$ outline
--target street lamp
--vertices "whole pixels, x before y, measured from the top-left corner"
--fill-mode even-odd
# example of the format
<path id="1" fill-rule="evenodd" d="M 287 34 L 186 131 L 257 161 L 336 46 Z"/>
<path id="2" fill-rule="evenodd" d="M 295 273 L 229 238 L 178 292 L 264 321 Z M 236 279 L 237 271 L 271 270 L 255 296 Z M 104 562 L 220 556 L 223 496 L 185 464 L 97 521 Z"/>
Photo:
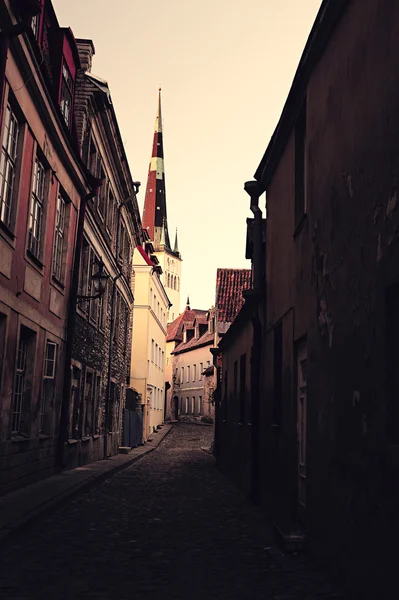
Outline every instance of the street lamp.
<path id="1" fill-rule="evenodd" d="M 100 298 L 104 295 L 106 289 L 106 285 L 109 278 L 109 275 L 105 273 L 104 268 L 104 264 L 101 259 L 98 263 L 98 268 L 97 272 L 93 274 L 91 280 L 93 285 L 94 293 L 93 295 L 77 295 L 77 303 L 88 300 Z"/>

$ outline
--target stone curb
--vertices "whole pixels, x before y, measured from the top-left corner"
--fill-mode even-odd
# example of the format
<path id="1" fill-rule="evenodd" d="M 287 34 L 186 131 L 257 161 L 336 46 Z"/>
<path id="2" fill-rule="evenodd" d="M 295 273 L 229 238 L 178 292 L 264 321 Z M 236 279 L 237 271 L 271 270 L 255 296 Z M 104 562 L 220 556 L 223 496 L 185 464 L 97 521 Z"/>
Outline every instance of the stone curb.
<path id="1" fill-rule="evenodd" d="M 128 467 L 153 451 L 159 446 L 172 429 L 173 425 L 166 425 L 155 434 L 155 438 L 152 442 L 134 449 L 127 455 L 117 455 L 109 459 L 88 464 L 76 469 L 68 470 L 30 485 L 0 498 L 0 540 L 4 539 L 23 526 L 29 524 L 38 516 L 45 512 L 48 514 L 63 503 L 96 486 Z M 54 482 L 54 495 L 48 494 L 44 500 L 32 508 L 24 500 L 30 493 L 34 498 L 35 490 L 40 490 L 40 486 L 45 487 L 51 486 Z M 2 510 L 11 504 L 18 505 L 18 495 L 21 506 L 20 513 L 2 524 L 1 517 L 5 515 Z M 57 482 L 62 481 L 64 477 L 71 478 L 70 485 L 60 492 L 57 492 Z M 80 479 L 81 469 L 95 468 L 94 472 Z M 122 456 L 126 460 L 119 460 L 113 464 L 118 458 Z"/>

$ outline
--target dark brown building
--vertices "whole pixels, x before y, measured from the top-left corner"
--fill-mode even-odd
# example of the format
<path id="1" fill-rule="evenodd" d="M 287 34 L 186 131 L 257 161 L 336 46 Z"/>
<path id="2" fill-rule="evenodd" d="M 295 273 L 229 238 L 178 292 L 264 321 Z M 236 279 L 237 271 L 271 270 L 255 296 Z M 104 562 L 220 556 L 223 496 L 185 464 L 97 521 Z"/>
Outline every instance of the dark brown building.
<path id="1" fill-rule="evenodd" d="M 77 307 L 74 320 L 69 407 L 69 421 L 67 425 L 67 439 L 64 448 L 64 466 L 75 466 L 107 457 L 118 453 L 122 434 L 122 412 L 125 405 L 126 390 L 129 385 L 132 339 L 133 302 L 132 281 L 132 261 L 134 248 L 141 243 L 142 230 L 136 196 L 138 185 L 132 179 L 107 82 L 91 73 L 94 48 L 92 41 L 79 39 L 77 43 L 81 66 L 78 72 L 75 110 L 78 145 L 82 159 L 92 176 L 103 181 L 98 194 L 89 200 L 86 209 L 80 265 Z M 96 297 L 93 276 L 100 268 L 107 277 L 105 293 L 100 297 Z"/>
<path id="2" fill-rule="evenodd" d="M 262 331 L 259 379 L 250 381 L 249 402 L 259 391 L 258 441 L 253 442 L 254 420 L 248 428 L 250 451 L 234 455 L 239 472 L 259 473 L 259 501 L 272 514 L 277 530 L 286 535 L 301 530 L 314 557 L 338 575 L 354 598 L 391 598 L 395 577 L 395 542 L 399 532 L 398 507 L 399 367 L 398 183 L 399 179 L 399 75 L 395 50 L 399 32 L 399 4 L 393 0 L 381 3 L 376 0 L 324 0 L 299 64 L 283 113 L 255 176 L 261 190 L 266 190 L 267 209 L 265 275 L 257 329 Z M 246 303 L 222 342 L 223 365 L 227 365 L 227 389 L 234 374 L 234 358 L 256 344 L 246 336 L 255 335 L 254 294 Z M 220 415 L 237 414 L 240 395 L 225 394 L 226 378 L 222 379 Z M 219 465 L 229 473 L 232 428 L 225 441 L 220 436 Z M 244 490 L 251 486 L 243 474 L 238 482 Z"/>

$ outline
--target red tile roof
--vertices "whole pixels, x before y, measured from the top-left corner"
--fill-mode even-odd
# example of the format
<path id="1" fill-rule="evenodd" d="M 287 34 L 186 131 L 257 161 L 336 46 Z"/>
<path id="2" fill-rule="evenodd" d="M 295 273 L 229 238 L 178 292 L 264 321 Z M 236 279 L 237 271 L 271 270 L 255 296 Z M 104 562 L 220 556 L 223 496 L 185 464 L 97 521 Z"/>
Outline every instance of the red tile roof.
<path id="1" fill-rule="evenodd" d="M 214 334 L 207 331 L 206 333 L 199 337 L 192 337 L 189 341 L 178 344 L 171 354 L 175 354 L 192 350 L 198 347 L 204 346 L 209 344 L 213 345 L 214 341 Z"/>
<path id="2" fill-rule="evenodd" d="M 179 315 L 173 322 L 168 325 L 167 330 L 167 337 L 166 341 L 171 341 L 175 340 L 181 342 L 183 338 L 182 332 L 184 323 L 193 322 L 196 317 L 206 316 L 207 312 L 206 310 L 194 309 L 190 309 L 186 306 L 184 312 Z"/>
<path id="3" fill-rule="evenodd" d="M 154 266 L 154 264 L 153 262 L 146 253 L 142 246 L 138 245 L 137 248 L 137 249 L 145 261 L 149 266 Z"/>
<path id="4" fill-rule="evenodd" d="M 232 323 L 244 303 L 242 292 L 247 289 L 251 288 L 251 269 L 217 269 L 216 302 L 217 319 L 219 323 Z"/>

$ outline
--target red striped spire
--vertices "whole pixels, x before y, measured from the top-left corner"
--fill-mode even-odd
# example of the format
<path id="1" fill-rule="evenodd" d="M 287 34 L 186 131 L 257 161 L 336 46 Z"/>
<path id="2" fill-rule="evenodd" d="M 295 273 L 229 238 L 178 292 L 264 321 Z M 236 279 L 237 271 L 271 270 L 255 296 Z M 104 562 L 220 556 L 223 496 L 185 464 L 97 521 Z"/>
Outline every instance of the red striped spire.
<path id="1" fill-rule="evenodd" d="M 156 115 L 154 136 L 152 152 L 149 168 L 143 215 L 143 226 L 147 231 L 151 240 L 154 244 L 156 250 L 162 243 L 168 249 L 170 249 L 170 245 L 167 220 L 165 184 L 164 161 L 162 130 L 161 93 L 161 88 L 159 88 L 158 106 Z"/>

